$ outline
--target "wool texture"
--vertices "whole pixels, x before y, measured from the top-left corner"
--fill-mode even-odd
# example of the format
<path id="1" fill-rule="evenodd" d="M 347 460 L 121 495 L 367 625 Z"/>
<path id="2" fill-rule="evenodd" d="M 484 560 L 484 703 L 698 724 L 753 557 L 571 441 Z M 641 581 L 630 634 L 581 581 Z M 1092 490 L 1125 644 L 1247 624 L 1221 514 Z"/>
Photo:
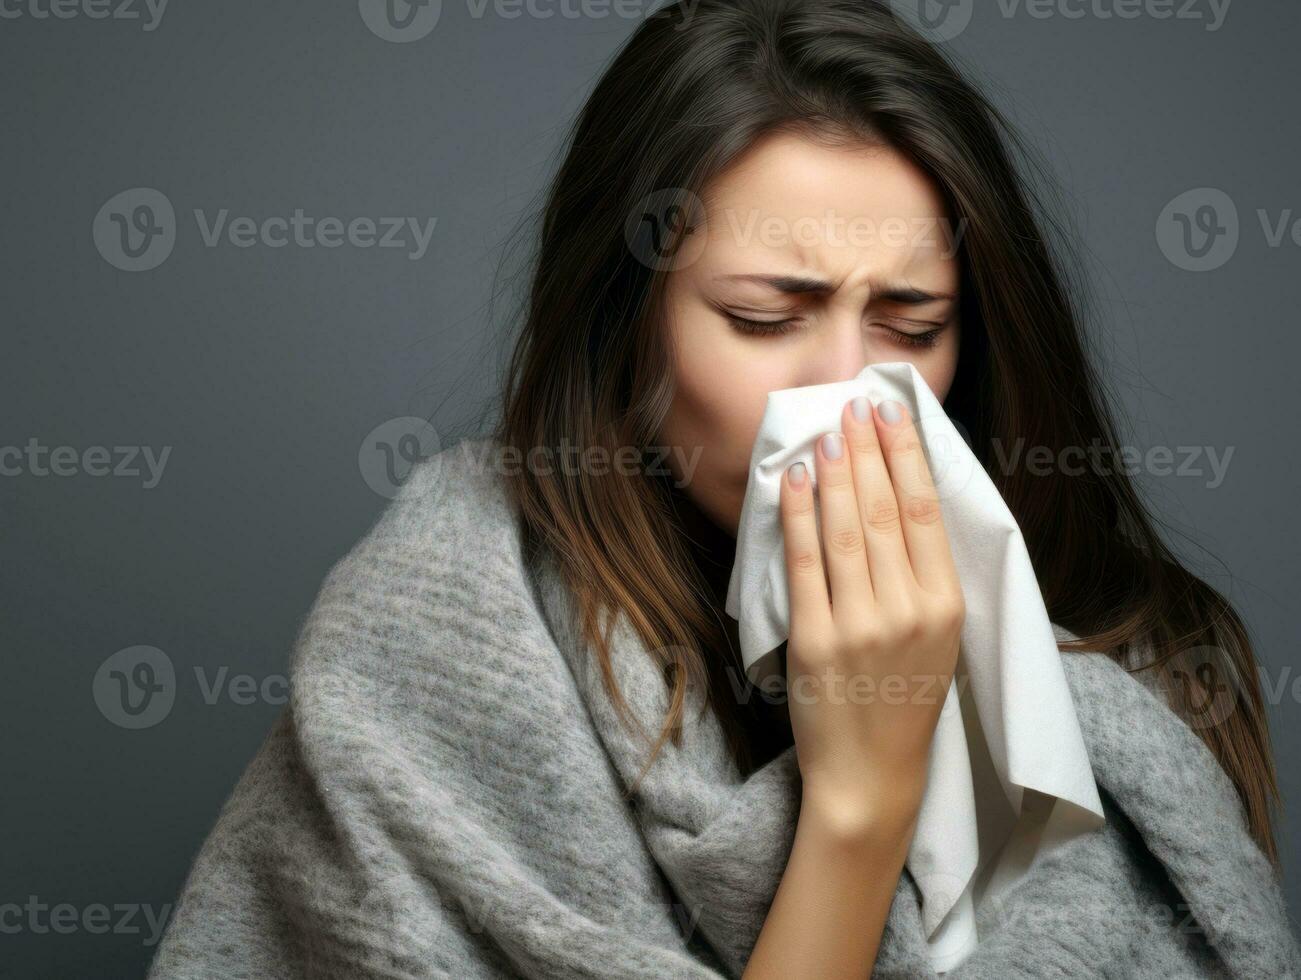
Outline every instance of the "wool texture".
<path id="1" fill-rule="evenodd" d="M 594 657 L 578 639 L 573 599 L 548 556 L 525 560 L 520 523 L 498 474 L 494 442 L 469 439 L 419 463 L 372 528 L 329 572 L 292 649 L 290 700 L 236 786 L 194 861 L 149 972 L 150 980 L 394 980 L 398 978 L 733 978 L 741 976 L 789 857 L 799 810 L 800 776 L 793 746 L 743 778 L 730 758 L 719 723 L 694 691 L 680 745 L 668 743 L 634 796 L 625 794 L 646 759 L 646 743 L 622 724 L 605 693 Z M 944 978 L 1301 978 L 1301 950 L 1273 868 L 1249 834 L 1241 801 L 1211 752 L 1154 687 L 1101 653 L 1060 654 L 1107 817 L 1105 827 L 1050 851 L 1002 901 L 979 909 L 980 945 Z M 872 977 L 935 979 L 926 955 L 916 886 L 905 868 L 898 881 Z M 668 704 L 663 678 L 625 618 L 612 635 L 614 674 L 640 725 L 653 736 Z"/>

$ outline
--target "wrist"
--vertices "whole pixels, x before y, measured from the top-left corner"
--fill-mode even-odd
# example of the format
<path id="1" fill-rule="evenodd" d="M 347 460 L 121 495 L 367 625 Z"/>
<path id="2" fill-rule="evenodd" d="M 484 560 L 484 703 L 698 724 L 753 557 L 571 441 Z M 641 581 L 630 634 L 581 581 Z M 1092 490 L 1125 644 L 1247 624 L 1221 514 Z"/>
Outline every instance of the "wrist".
<path id="1" fill-rule="evenodd" d="M 819 836 L 849 845 L 866 843 L 879 844 L 901 840 L 910 840 L 917 821 L 924 784 L 898 783 L 876 791 L 846 793 L 824 791 L 806 784 L 802 793 L 799 819 L 800 825 L 816 831 Z"/>

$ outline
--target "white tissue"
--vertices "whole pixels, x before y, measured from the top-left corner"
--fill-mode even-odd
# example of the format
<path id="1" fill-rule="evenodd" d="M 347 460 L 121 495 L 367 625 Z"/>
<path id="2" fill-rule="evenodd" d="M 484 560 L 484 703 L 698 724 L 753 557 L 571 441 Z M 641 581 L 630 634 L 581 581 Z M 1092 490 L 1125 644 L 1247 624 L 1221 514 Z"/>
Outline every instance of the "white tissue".
<path id="1" fill-rule="evenodd" d="M 935 970 L 951 969 L 977 946 L 976 905 L 1006 891 L 1047 848 L 1103 825 L 1102 809 L 1054 635 L 1020 529 L 984 469 L 911 362 L 872 364 L 849 381 L 771 391 L 753 450 L 725 609 L 737 621 L 745 672 L 755 684 L 781 672 L 776 650 L 789 637 L 789 603 L 779 508 L 781 476 L 794 461 L 803 460 L 816 487 L 815 440 L 826 431 L 840 431 L 842 409 L 853 396 L 866 395 L 874 405 L 889 398 L 905 405 L 914 421 L 933 475 L 966 606 L 955 684 L 950 686 L 931 746 L 926 786 L 906 866 L 921 891 L 923 924 Z M 1052 798 L 1043 801 L 1027 788 Z"/>

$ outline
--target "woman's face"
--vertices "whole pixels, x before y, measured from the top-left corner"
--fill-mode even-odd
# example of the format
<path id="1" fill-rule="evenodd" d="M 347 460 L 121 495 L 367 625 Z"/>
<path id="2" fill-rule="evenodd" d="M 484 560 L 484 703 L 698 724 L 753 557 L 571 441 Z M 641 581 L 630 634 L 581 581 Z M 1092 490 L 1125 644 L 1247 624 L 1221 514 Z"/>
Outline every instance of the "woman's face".
<path id="1" fill-rule="evenodd" d="M 828 148 L 789 133 L 775 133 L 758 142 L 701 193 L 707 220 L 682 247 L 690 260 L 667 275 L 666 307 L 676 385 L 672 405 L 659 434 L 659 445 L 673 447 L 667 461 L 684 492 L 717 524 L 735 536 L 747 482 L 750 456 L 770 390 L 848 380 L 872 363 L 909 360 L 942 403 L 953 380 L 959 355 L 959 274 L 954 231 L 933 181 L 908 160 L 888 147 Z"/>

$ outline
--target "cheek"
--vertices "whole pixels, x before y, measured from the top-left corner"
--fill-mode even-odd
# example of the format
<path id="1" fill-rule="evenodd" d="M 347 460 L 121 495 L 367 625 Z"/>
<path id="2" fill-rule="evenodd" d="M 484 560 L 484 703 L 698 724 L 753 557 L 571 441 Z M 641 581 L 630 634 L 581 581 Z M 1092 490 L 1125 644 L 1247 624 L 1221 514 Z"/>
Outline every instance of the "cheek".
<path id="1" fill-rule="evenodd" d="M 700 446 L 697 464 L 684 491 L 721 526 L 735 532 L 748 477 L 750 456 L 770 391 L 789 385 L 789 360 L 738 342 L 727 324 L 710 323 L 718 317 L 688 316 L 675 321 L 673 366 L 675 382 L 673 400 L 661 433 L 661 443 L 689 460 Z"/>
<path id="2" fill-rule="evenodd" d="M 769 391 L 784 386 L 783 376 L 775 370 L 766 370 L 761 358 L 741 354 L 722 342 L 694 352 L 685 349 L 677 359 L 675 401 L 700 430 L 709 434 L 706 448 L 721 452 L 735 445 L 744 444 L 743 451 L 748 455 L 764 411 Z"/>
<path id="3" fill-rule="evenodd" d="M 670 416 L 674 423 L 675 435 L 689 452 L 701 446 L 699 475 L 710 474 L 711 482 L 725 485 L 734 482 L 738 474 L 743 486 L 751 451 L 770 388 L 765 378 L 742 359 L 731 360 L 715 344 L 709 352 L 683 349 L 675 360 L 675 388 Z"/>
<path id="4" fill-rule="evenodd" d="M 938 348 L 925 358 L 919 358 L 914 362 L 918 372 L 926 382 L 939 402 L 943 403 L 953 382 L 957 370 L 959 347 L 959 334 L 955 329 L 944 338 Z"/>

